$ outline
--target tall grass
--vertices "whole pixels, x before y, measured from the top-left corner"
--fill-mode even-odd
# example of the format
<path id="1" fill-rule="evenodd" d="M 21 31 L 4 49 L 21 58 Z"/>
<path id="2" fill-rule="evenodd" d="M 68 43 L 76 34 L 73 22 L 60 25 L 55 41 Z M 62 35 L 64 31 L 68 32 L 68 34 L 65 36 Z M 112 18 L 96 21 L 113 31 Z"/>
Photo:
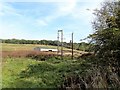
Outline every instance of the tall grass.
<path id="1" fill-rule="evenodd" d="M 59 56 L 58 58 L 52 57 L 53 58 L 49 58 L 45 61 L 41 61 L 33 59 L 25 58 L 5 58 L 4 61 L 5 59 L 3 66 L 3 84 L 3 88 L 37 88 L 51 88 L 61 87 L 61 84 L 62 86 L 67 75 L 74 75 L 82 71 L 80 67 L 80 66 L 82 63 L 82 61 L 78 62 L 66 59 L 67 60 L 61 60 Z"/>

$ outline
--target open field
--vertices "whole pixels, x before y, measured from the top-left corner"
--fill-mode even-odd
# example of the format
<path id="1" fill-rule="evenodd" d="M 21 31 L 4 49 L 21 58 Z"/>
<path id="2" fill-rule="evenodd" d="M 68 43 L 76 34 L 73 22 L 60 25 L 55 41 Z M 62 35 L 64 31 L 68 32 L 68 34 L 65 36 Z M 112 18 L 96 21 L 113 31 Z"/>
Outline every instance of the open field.
<path id="1" fill-rule="evenodd" d="M 57 49 L 57 46 L 44 45 L 30 44 L 9 44 L 3 43 L 2 46 L 2 55 L 3 57 L 10 56 L 15 56 L 19 57 L 23 56 L 23 57 L 29 54 L 34 53 L 35 53 L 39 54 L 37 53 L 42 54 L 42 53 L 45 54 L 46 53 L 47 55 L 50 54 L 57 54 L 57 52 L 40 52 L 39 50 L 39 52 L 35 51 L 34 50 L 35 47 L 48 48 L 56 49 L 55 48 Z M 63 52 L 65 52 L 62 54 L 67 55 L 71 55 L 71 49 L 65 48 L 63 48 Z M 87 52 L 82 51 L 74 50 L 74 56 L 79 56 Z"/>
<path id="2" fill-rule="evenodd" d="M 56 46 L 44 45 L 40 45 L 36 44 L 38 45 L 34 44 L 10 44 L 2 43 L 2 51 L 12 51 L 25 50 L 32 50 L 36 47 L 47 48 L 56 48 Z"/>
<path id="3" fill-rule="evenodd" d="M 61 86 L 65 84 L 67 78 L 73 75 L 73 76 L 80 73 L 83 73 L 86 68 L 84 68 L 82 64 L 86 63 L 85 62 L 84 60 L 75 60 L 77 59 L 71 60 L 71 50 L 69 49 L 64 48 L 64 56 L 62 61 L 61 58 L 61 57 L 56 54 L 58 53 L 54 52 L 44 52 L 34 51 L 32 48 L 40 46 L 38 47 L 57 48 L 54 46 L 38 45 L 26 44 L 20 45 L 22 44 L 2 44 L 2 58 L 3 56 L 2 63 L 2 87 L 5 88 L 38 88 L 63 87 Z M 74 49 L 74 52 L 77 52 L 80 56 L 80 51 L 75 51 Z M 66 53 L 70 53 L 69 55 Z"/>

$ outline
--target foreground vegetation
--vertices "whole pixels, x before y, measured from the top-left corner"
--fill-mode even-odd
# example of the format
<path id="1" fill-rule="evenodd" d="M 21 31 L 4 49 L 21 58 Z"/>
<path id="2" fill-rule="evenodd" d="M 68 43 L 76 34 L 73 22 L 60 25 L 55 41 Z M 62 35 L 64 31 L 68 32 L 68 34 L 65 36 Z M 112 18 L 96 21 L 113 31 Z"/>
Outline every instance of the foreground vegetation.
<path id="1" fill-rule="evenodd" d="M 5 58 L 3 61 L 3 68 L 2 72 L 3 76 L 3 88 L 37 88 L 35 87 L 39 88 L 62 87 L 63 83 L 64 85 L 64 80 L 68 77 L 76 75 L 82 73 L 86 69 L 83 66 L 83 64 L 86 62 L 83 60 L 78 61 L 74 60 L 68 60 L 68 58 L 64 59 L 65 60 L 60 60 L 59 56 L 58 58 L 52 57 L 54 58 L 49 58 L 48 60 L 44 61 L 37 60 L 28 58 Z"/>

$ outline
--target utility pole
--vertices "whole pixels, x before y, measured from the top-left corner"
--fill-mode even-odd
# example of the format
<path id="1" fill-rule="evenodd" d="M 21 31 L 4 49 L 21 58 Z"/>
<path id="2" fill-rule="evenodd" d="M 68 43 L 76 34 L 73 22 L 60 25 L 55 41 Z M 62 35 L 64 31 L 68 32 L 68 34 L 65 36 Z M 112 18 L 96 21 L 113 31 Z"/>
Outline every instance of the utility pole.
<path id="1" fill-rule="evenodd" d="M 57 46 L 57 51 L 58 49 L 57 54 L 58 56 L 59 52 L 59 31 L 58 33 L 57 40 L 58 38 Z"/>
<path id="2" fill-rule="evenodd" d="M 63 59 L 63 29 L 61 32 L 61 59 Z"/>
<path id="3" fill-rule="evenodd" d="M 58 50 L 58 55 L 59 53 L 59 32 L 61 32 L 61 59 L 63 59 L 63 30 L 58 30 L 58 48 L 57 46 Z"/>
<path id="4" fill-rule="evenodd" d="M 73 32 L 72 34 L 72 61 L 73 59 Z"/>

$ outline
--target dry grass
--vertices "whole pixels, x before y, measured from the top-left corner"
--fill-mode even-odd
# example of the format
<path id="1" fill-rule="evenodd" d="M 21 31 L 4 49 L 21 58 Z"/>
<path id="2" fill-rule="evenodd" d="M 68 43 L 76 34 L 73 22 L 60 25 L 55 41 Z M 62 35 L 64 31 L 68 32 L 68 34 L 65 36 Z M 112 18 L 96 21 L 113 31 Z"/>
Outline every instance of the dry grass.
<path id="1" fill-rule="evenodd" d="M 58 48 L 55 46 L 46 45 L 32 44 L 11 44 L 3 43 L 1 44 L 2 48 L 2 51 L 12 51 L 25 50 L 32 50 L 36 47 L 47 48 Z"/>
<path id="2" fill-rule="evenodd" d="M 56 52 L 45 52 L 35 51 L 31 51 L 23 50 L 25 51 L 21 50 L 19 51 L 2 51 L 2 56 L 3 58 L 8 57 L 27 57 L 29 55 L 56 55 Z"/>

